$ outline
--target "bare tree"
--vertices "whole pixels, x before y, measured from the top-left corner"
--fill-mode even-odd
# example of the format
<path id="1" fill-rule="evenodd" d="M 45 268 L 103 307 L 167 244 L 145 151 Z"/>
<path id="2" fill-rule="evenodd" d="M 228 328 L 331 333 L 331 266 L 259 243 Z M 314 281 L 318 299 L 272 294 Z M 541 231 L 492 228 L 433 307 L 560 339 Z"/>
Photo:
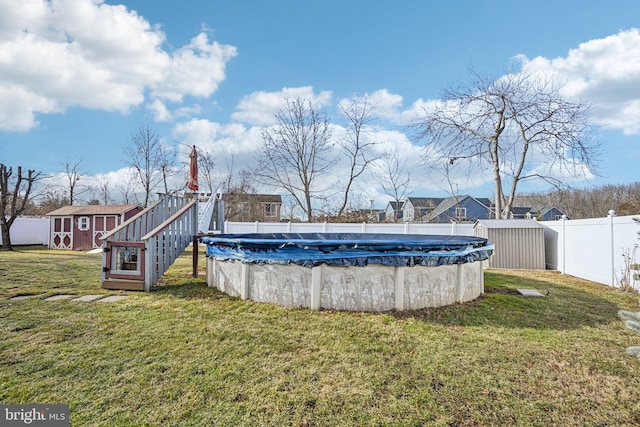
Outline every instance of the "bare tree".
<path id="1" fill-rule="evenodd" d="M 213 193 L 215 191 L 214 186 L 215 158 L 213 150 L 203 149 L 198 149 L 198 172 L 203 176 L 203 182 L 208 186 L 209 192 Z"/>
<path id="2" fill-rule="evenodd" d="M 86 172 L 82 160 L 70 160 L 68 159 L 61 163 L 63 170 L 63 174 L 65 175 L 67 182 L 68 198 L 70 206 L 77 202 L 77 197 L 85 192 L 89 191 L 89 187 L 80 183 L 82 177 L 86 175 Z"/>
<path id="3" fill-rule="evenodd" d="M 425 117 L 416 123 L 420 137 L 426 137 L 429 144 L 435 144 L 451 165 L 460 163 L 477 170 L 490 170 L 494 184 L 496 217 L 508 217 L 515 198 L 517 186 L 522 180 L 536 178 L 558 186 L 562 185 L 559 174 L 574 176 L 594 167 L 593 157 L 597 152 L 597 147 L 589 138 L 591 128 L 588 120 L 589 106 L 583 103 L 570 101 L 560 94 L 560 87 L 546 80 L 519 73 L 508 74 L 497 80 L 483 78 L 472 71 L 473 81 L 469 86 L 446 91 L 441 108 L 426 112 Z"/>
<path id="4" fill-rule="evenodd" d="M 169 189 L 168 185 L 168 181 L 170 177 L 177 175 L 179 173 L 179 169 L 176 165 L 176 155 L 175 151 L 171 150 L 166 144 L 160 143 L 158 149 L 159 165 L 162 177 L 162 181 L 164 189 L 164 193 L 168 195 L 173 193 L 174 191 Z"/>
<path id="5" fill-rule="evenodd" d="M 397 222 L 402 201 L 409 192 L 409 188 L 412 181 L 412 170 L 408 167 L 406 158 L 403 158 L 397 150 L 387 150 L 380 159 L 375 162 L 375 175 L 385 194 L 393 198 L 394 203 L 394 216 L 393 221 Z"/>
<path id="6" fill-rule="evenodd" d="M 17 169 L 17 174 L 13 178 L 13 168 L 0 164 L 0 225 L 2 237 L 2 250 L 9 251 L 13 250 L 10 234 L 10 229 L 15 220 L 25 209 L 30 198 L 32 189 L 35 182 L 41 178 L 42 173 L 34 170 L 28 170 L 27 175 L 23 175 L 21 165 Z"/>
<path id="7" fill-rule="evenodd" d="M 131 135 L 131 145 L 124 147 L 124 162 L 135 170 L 137 179 L 144 191 L 144 207 L 148 206 L 151 194 L 158 184 L 164 179 L 163 166 L 166 162 L 163 158 L 163 150 L 161 142 L 157 134 L 148 126 L 140 126 L 137 132 Z"/>
<path id="8" fill-rule="evenodd" d="M 517 206 L 532 207 L 555 207 L 573 219 L 594 218 L 607 216 L 609 210 L 614 209 L 620 216 L 640 214 L 640 182 L 615 185 L 610 184 L 591 188 L 585 188 L 559 189 L 553 192 L 531 193 L 521 193 L 517 195 L 516 200 Z"/>
<path id="9" fill-rule="evenodd" d="M 337 214 L 341 218 L 348 205 L 351 190 L 354 183 L 367 169 L 376 158 L 375 154 L 373 150 L 375 143 L 367 140 L 365 133 L 367 125 L 376 119 L 373 113 L 374 107 L 366 96 L 353 99 L 350 103 L 340 105 L 341 114 L 347 120 L 347 138 L 343 140 L 338 141 L 338 145 L 343 149 L 344 157 L 349 163 L 349 173 L 344 191 L 343 200 Z"/>
<path id="10" fill-rule="evenodd" d="M 59 188 L 50 186 L 46 186 L 43 191 L 41 191 L 38 198 L 39 202 L 39 213 L 42 215 L 46 215 L 47 213 L 69 205 L 69 201 L 68 196 L 66 191 Z"/>
<path id="11" fill-rule="evenodd" d="M 97 184 L 98 199 L 101 200 L 104 205 L 108 205 L 112 202 L 111 195 L 111 186 L 110 181 L 107 175 L 102 175 L 97 178 Z"/>
<path id="12" fill-rule="evenodd" d="M 331 148 L 329 120 L 324 110 L 310 101 L 297 98 L 286 102 L 286 107 L 278 110 L 275 115 L 277 123 L 276 127 L 263 129 L 261 153 L 257 175 L 268 185 L 281 188 L 292 197 L 303 212 L 309 222 L 314 218 L 314 200 L 321 200 L 326 197 L 328 185 L 322 181 L 333 164 L 327 157 Z"/>
<path id="13" fill-rule="evenodd" d="M 136 187 L 138 183 L 138 180 L 136 176 L 136 172 L 125 174 L 124 181 L 120 183 L 116 184 L 116 188 L 120 194 L 122 202 L 125 204 L 138 203 L 138 199 L 136 195 Z"/>

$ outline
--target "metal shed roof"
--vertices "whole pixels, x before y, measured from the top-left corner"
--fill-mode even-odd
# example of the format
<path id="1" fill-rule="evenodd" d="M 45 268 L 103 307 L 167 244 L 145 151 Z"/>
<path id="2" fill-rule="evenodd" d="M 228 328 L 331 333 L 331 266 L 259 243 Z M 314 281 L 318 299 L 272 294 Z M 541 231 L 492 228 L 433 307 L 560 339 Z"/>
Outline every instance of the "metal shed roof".
<path id="1" fill-rule="evenodd" d="M 535 220 L 525 219 L 482 219 L 477 221 L 474 225 L 474 227 L 481 225 L 488 229 L 511 229 L 518 228 L 516 229 L 531 228 L 545 228 Z"/>

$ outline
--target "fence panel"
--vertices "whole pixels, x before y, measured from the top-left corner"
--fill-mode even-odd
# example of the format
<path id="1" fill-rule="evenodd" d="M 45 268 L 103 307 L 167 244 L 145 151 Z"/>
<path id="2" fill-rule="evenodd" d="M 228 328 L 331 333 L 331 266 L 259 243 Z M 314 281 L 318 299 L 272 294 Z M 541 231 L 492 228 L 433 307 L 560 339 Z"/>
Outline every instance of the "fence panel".
<path id="1" fill-rule="evenodd" d="M 631 257 L 630 262 L 640 263 L 640 250 L 633 251 L 640 242 L 638 234 L 640 230 L 640 224 L 633 220 L 633 216 L 609 216 L 605 218 L 550 221 L 541 222 L 545 227 L 545 240 L 547 268 L 556 269 L 560 272 L 611 286 L 619 286 L 626 269 L 625 264 L 625 255 Z M 640 290 L 640 281 L 631 278 L 631 284 L 635 289 Z"/>
<path id="2" fill-rule="evenodd" d="M 50 235 L 50 219 L 43 217 L 19 217 L 15 219 L 10 230 L 11 241 L 12 245 L 44 245 L 48 246 Z M 0 244 L 2 244 L 2 237 L 0 234 Z"/>
<path id="3" fill-rule="evenodd" d="M 391 234 L 418 234 L 451 235 L 455 234 L 472 236 L 475 234 L 473 224 L 411 224 L 407 223 L 395 224 L 359 223 L 293 223 L 287 222 L 273 223 L 259 222 L 251 223 L 226 221 L 225 224 L 225 233 L 230 234 L 257 233 L 368 233 Z"/>

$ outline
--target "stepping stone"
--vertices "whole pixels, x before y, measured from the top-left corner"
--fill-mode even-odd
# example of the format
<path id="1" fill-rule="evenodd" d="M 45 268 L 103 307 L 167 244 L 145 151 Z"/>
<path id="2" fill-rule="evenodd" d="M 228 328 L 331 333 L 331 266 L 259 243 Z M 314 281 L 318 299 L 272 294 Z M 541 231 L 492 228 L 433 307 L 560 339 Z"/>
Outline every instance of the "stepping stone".
<path id="1" fill-rule="evenodd" d="M 17 296 L 9 299 L 12 301 L 17 301 L 24 300 L 38 296 L 39 295 L 20 295 L 22 296 Z"/>
<path id="2" fill-rule="evenodd" d="M 546 295 L 544 295 L 537 290 L 531 289 L 517 289 L 517 290 L 520 294 L 524 296 L 537 297 L 543 297 Z"/>
<path id="3" fill-rule="evenodd" d="M 59 295 L 52 296 L 44 299 L 46 300 L 44 301 L 52 301 L 65 300 L 70 298 L 74 296 L 75 295 L 61 294 Z"/>
<path id="4" fill-rule="evenodd" d="M 127 298 L 127 296 L 119 295 L 112 295 L 105 298 L 99 300 L 96 302 L 114 302 Z"/>
<path id="5" fill-rule="evenodd" d="M 93 301 L 100 298 L 104 296 L 105 295 L 86 295 L 81 297 L 73 299 L 70 301 L 79 302 L 77 301 L 84 302 L 88 302 Z"/>

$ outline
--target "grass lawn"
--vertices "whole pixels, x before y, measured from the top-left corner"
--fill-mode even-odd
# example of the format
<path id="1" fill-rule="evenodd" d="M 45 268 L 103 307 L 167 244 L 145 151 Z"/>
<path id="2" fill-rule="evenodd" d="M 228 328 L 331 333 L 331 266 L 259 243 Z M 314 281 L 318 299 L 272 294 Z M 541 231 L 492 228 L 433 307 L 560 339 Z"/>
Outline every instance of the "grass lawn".
<path id="1" fill-rule="evenodd" d="M 624 352 L 626 347 L 640 344 L 640 336 L 625 328 L 617 310 L 640 311 L 639 296 L 552 272 L 486 271 L 486 293 L 474 302 L 435 309 L 377 314 L 291 309 L 240 300 L 206 287 L 202 256 L 200 278 L 191 278 L 191 252 L 180 258 L 152 293 L 109 291 L 100 289 L 101 256 L 67 251 L 50 251 L 39 248 L 19 248 L 15 253 L 0 252 L 0 404 L 70 404 L 72 426 L 140 426 L 291 425 L 299 426 L 448 425 L 596 426 L 640 424 L 640 361 Z M 129 295 L 116 303 L 44 301 L 45 297 L 60 294 L 84 295 L 93 293 Z M 515 288 L 533 288 L 549 294 L 546 298 L 526 298 L 515 294 Z M 20 295 L 34 295 L 18 301 L 9 298 Z"/>

